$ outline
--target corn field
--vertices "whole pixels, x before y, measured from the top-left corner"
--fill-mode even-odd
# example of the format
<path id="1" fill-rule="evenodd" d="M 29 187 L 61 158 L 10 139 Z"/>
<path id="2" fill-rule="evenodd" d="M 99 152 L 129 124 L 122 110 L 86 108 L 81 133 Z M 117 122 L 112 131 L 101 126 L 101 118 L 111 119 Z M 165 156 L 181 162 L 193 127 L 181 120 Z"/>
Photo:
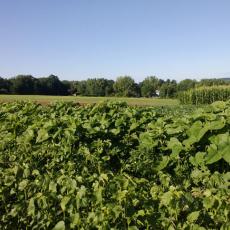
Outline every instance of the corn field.
<path id="1" fill-rule="evenodd" d="M 215 101 L 225 101 L 229 99 L 230 99 L 230 86 L 212 86 L 210 87 L 201 87 L 186 91 L 180 93 L 178 96 L 179 99 L 182 104 L 192 104 L 196 105 L 203 104 L 209 104 L 214 102 Z"/>

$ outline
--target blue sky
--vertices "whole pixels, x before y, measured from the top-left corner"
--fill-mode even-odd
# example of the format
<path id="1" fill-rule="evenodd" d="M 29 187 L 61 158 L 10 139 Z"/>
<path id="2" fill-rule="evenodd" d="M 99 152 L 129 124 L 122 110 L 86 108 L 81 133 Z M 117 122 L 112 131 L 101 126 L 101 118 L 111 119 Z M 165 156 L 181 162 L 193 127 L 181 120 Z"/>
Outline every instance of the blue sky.
<path id="1" fill-rule="evenodd" d="M 128 75 L 132 76 L 137 82 L 143 80 L 146 76 L 155 75 L 164 79 L 168 78 L 179 80 L 186 78 L 230 77 L 230 0 L 224 0 L 36 0 L 0 0 L 0 76 L 9 77 L 19 74 L 31 74 L 36 77 L 46 76 L 52 73 L 58 75 L 60 79 L 78 80 L 96 77 L 103 77 L 115 80 L 117 76 Z"/>

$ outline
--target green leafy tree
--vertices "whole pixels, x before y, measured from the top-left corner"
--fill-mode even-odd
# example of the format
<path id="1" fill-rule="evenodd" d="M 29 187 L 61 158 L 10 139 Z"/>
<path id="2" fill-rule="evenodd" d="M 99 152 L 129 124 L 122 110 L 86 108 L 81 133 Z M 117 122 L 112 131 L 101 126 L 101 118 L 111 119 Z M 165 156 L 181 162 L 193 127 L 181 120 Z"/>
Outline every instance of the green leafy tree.
<path id="1" fill-rule="evenodd" d="M 1 77 L 0 78 L 0 94 L 8 94 L 10 91 L 10 81 Z"/>
<path id="2" fill-rule="evenodd" d="M 85 96 L 86 94 L 86 81 L 84 80 L 82 81 L 74 81 L 73 86 L 73 88 L 74 94 L 79 95 Z"/>
<path id="3" fill-rule="evenodd" d="M 120 76 L 122 77 L 118 77 L 113 86 L 114 88 L 114 90 L 117 96 L 122 96 L 126 97 L 133 96 L 137 96 L 138 92 L 137 91 L 137 85 L 135 85 L 135 82 L 133 78 L 129 76 Z"/>
<path id="4" fill-rule="evenodd" d="M 94 78 L 95 79 L 88 79 L 86 82 L 86 93 L 84 93 L 88 96 L 105 96 L 105 91 L 107 84 L 107 80 L 102 78 L 98 79 Z"/>
<path id="5" fill-rule="evenodd" d="M 112 80 L 107 80 L 106 78 L 105 96 L 112 96 L 114 93 L 114 87 L 113 89 L 114 81 Z"/>
<path id="6" fill-rule="evenodd" d="M 63 80 L 65 81 L 61 81 L 63 85 L 63 89 L 64 87 L 67 95 L 72 95 L 74 93 L 73 82 L 74 81 Z"/>
<path id="7" fill-rule="evenodd" d="M 68 93 L 68 85 L 67 85 L 60 81 L 58 77 L 54 75 L 50 75 L 49 77 L 43 78 L 38 78 L 36 82 L 35 83 L 34 92 L 35 90 L 36 94 L 50 95 L 67 95 Z"/>
<path id="8" fill-rule="evenodd" d="M 36 79 L 33 76 L 29 75 L 19 75 L 14 78 L 10 79 L 11 85 L 11 91 L 16 94 L 34 94 L 34 88 Z"/>
<path id="9" fill-rule="evenodd" d="M 160 97 L 165 98 L 174 98 L 176 96 L 177 92 L 177 84 L 175 80 L 170 81 L 168 78 L 167 81 L 163 83 L 160 89 Z"/>
<path id="10" fill-rule="evenodd" d="M 177 86 L 178 91 L 185 91 L 191 89 L 193 89 L 195 86 L 197 82 L 198 81 L 190 79 L 186 79 L 181 81 L 180 81 Z"/>
<path id="11" fill-rule="evenodd" d="M 141 95 L 145 97 L 149 97 L 156 96 L 156 90 L 158 89 L 159 85 L 159 81 L 155 76 L 151 76 L 146 78 L 145 78 L 143 82 L 142 82 L 140 87 L 141 89 Z"/>

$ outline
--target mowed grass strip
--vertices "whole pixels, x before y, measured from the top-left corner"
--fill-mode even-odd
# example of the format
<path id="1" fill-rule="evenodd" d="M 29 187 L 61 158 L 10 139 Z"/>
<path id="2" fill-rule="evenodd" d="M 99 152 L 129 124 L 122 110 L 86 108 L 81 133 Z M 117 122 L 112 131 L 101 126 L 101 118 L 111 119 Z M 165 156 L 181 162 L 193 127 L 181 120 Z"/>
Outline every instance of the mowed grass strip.
<path id="1" fill-rule="evenodd" d="M 82 104 L 90 104 L 102 102 L 107 100 L 114 101 L 124 101 L 128 103 L 129 105 L 146 106 L 174 106 L 179 105 L 179 101 L 175 99 L 171 99 L 149 98 L 137 98 L 115 97 L 92 97 L 70 96 L 57 96 L 37 95 L 0 95 L 0 101 L 2 102 L 23 101 L 33 101 L 42 104 L 47 104 L 52 103 L 58 101 L 71 101 Z"/>

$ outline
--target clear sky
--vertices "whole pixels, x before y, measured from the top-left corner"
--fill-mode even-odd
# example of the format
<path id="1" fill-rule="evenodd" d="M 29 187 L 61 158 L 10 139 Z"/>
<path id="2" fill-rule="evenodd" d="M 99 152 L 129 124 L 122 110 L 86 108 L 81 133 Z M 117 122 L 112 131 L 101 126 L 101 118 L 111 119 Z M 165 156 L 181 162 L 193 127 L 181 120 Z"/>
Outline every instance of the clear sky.
<path id="1" fill-rule="evenodd" d="M 230 0 L 0 0 L 0 76 L 9 77 L 19 74 L 31 74 L 36 77 L 48 76 L 50 74 L 57 74 L 61 80 L 80 80 L 95 77 L 102 77 L 113 79 L 122 75 L 131 75 L 137 82 L 143 80 L 146 76 L 155 75 L 164 79 L 168 78 L 179 80 L 186 78 L 230 77 Z"/>

